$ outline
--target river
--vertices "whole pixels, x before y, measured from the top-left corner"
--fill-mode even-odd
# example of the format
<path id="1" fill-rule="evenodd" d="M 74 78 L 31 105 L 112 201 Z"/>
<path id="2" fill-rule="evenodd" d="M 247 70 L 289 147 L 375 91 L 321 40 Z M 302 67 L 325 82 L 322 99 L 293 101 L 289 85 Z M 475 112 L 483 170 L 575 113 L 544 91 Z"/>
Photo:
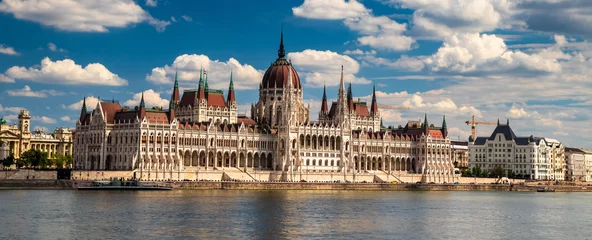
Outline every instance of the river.
<path id="1" fill-rule="evenodd" d="M 163 192 L 124 192 L 57 190 L 0 190 L 0 213 L 3 217 L 0 226 L 1 239 L 239 239 L 583 239 L 590 238 L 592 231 L 592 193 L 449 192 L 313 191 L 300 191 L 178 190 Z"/>

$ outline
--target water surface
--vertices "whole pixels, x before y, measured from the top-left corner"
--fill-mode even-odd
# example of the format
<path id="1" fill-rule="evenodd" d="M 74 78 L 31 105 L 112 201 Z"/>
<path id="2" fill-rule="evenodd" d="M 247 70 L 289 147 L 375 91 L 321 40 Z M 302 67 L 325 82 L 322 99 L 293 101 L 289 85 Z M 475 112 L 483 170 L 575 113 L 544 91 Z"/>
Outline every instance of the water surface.
<path id="1" fill-rule="evenodd" d="M 3 217 L 0 226 L 0 239 L 176 239 L 182 238 L 217 239 L 586 239 L 592 237 L 592 193 L 528 193 L 506 192 L 391 192 L 369 191 L 296 191 L 179 190 L 163 192 L 124 192 L 54 190 L 0 190 L 0 213 Z"/>

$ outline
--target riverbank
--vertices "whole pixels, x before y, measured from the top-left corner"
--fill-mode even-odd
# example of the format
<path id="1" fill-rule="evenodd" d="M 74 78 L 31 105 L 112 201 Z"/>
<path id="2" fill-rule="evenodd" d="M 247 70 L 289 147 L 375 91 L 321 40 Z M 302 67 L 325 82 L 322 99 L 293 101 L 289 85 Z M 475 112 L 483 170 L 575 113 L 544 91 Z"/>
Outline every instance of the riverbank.
<path id="1" fill-rule="evenodd" d="M 142 184 L 161 185 L 169 186 L 176 190 L 206 190 L 210 189 L 239 190 L 350 190 L 373 191 L 504 191 L 535 192 L 539 189 L 545 188 L 559 192 L 592 192 L 592 186 L 546 185 L 525 185 L 515 184 L 511 185 L 503 184 L 404 184 L 382 183 L 322 183 L 300 182 L 245 182 L 223 181 L 209 181 L 155 182 L 142 182 Z M 88 186 L 92 181 L 54 180 L 0 180 L 0 190 L 21 189 L 43 189 L 74 190 L 80 186 Z"/>

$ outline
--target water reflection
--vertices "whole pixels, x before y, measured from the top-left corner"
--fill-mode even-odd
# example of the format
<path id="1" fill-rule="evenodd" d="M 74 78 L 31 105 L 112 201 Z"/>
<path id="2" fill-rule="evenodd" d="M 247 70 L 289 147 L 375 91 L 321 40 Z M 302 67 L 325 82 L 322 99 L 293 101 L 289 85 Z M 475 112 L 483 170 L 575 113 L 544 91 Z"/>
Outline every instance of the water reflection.
<path id="1" fill-rule="evenodd" d="M 308 239 L 313 238 L 336 239 L 472 239 L 543 238 L 584 239 L 588 237 L 586 230 L 592 221 L 589 217 L 592 213 L 592 193 L 559 193 L 549 194 L 494 192 L 395 192 L 333 191 L 226 191 L 222 190 L 153 192 L 88 192 L 66 191 L 0 191 L 0 211 L 6 220 L 0 226 L 4 238 L 12 239 L 31 238 L 56 239 L 118 239 L 122 238 L 147 239 L 162 238 L 179 239 Z"/>

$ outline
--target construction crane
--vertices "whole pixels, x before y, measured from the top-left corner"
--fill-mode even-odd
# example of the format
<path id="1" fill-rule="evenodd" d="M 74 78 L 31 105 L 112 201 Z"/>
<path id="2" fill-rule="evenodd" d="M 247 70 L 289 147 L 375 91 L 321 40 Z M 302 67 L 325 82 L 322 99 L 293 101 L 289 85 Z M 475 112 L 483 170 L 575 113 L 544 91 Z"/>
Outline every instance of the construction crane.
<path id="1" fill-rule="evenodd" d="M 383 109 L 395 109 L 406 110 L 410 110 L 410 107 L 408 106 L 391 106 L 383 105 L 379 105 L 378 108 Z"/>
<path id="2" fill-rule="evenodd" d="M 471 125 L 471 134 L 473 141 L 476 140 L 476 125 L 480 124 L 483 125 L 497 125 L 497 123 L 495 122 L 479 121 L 475 121 L 475 117 L 476 116 L 472 115 L 472 119 L 469 121 L 464 122 L 468 125 Z"/>

